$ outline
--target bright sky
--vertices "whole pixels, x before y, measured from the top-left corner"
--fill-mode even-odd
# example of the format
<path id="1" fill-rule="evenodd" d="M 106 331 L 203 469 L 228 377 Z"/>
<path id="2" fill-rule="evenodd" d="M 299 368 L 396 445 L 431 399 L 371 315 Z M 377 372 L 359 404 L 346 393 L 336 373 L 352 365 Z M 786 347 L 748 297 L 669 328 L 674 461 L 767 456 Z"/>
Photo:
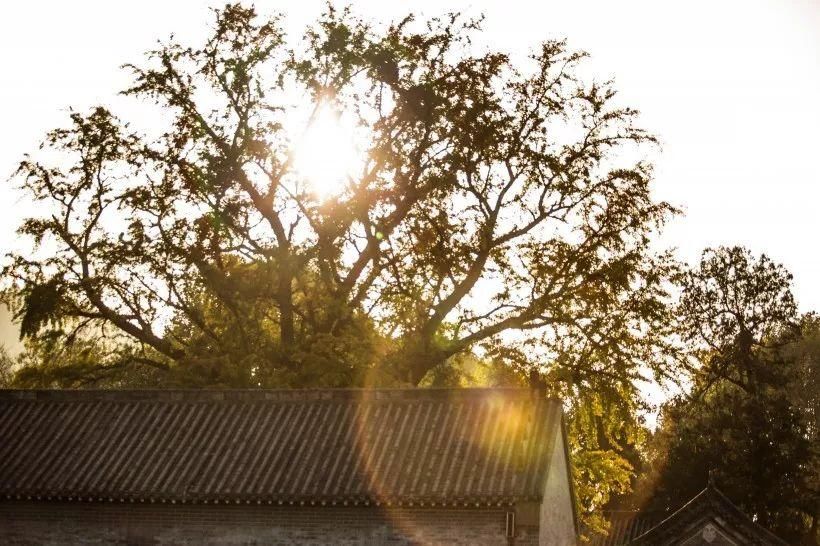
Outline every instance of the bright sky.
<path id="1" fill-rule="evenodd" d="M 355 11 L 376 19 L 403 17 L 409 8 L 425 16 L 452 10 L 486 14 L 486 37 L 495 47 L 514 53 L 524 52 L 546 38 L 566 37 L 571 47 L 589 50 L 600 79 L 613 77 L 624 101 L 642 110 L 643 125 L 660 136 L 664 146 L 657 158 L 656 195 L 683 208 L 686 215 L 674 221 L 663 236 L 663 244 L 677 247 L 681 258 L 693 262 L 705 246 L 740 243 L 785 264 L 795 276 L 795 290 L 802 310 L 820 310 L 820 261 L 816 238 L 820 231 L 820 12 L 820 0 L 696 0 L 685 2 L 582 0 L 527 2 L 417 0 L 413 2 L 352 1 Z M 127 117 L 127 105 L 114 95 L 128 83 L 120 64 L 140 60 L 142 52 L 173 32 L 183 41 L 197 43 L 211 19 L 207 6 L 221 3 L 191 0 L 123 2 L 101 0 L 66 2 L 30 0 L 6 4 L 0 26 L 0 179 L 5 179 L 25 152 L 34 150 L 46 130 L 65 123 L 67 108 L 84 109 L 98 103 L 113 104 Z M 259 12 L 285 11 L 290 29 L 298 33 L 323 8 L 322 0 L 281 1 L 257 0 Z M 26 208 L 6 185 L 0 185 L 0 249 L 15 244 L 14 229 Z M 16 337 L 5 317 L 0 316 L 0 341 L 12 345 Z"/>

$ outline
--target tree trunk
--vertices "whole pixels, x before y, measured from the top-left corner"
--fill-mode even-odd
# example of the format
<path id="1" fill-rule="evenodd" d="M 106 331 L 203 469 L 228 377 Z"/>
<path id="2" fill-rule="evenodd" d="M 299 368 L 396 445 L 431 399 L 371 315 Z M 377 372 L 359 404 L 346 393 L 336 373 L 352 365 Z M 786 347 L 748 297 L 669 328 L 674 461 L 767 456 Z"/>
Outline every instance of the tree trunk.
<path id="1" fill-rule="evenodd" d="M 295 340 L 294 313 L 293 306 L 292 277 L 288 263 L 281 263 L 279 269 L 278 293 L 280 316 L 280 337 L 284 353 L 287 355 L 293 347 Z"/>

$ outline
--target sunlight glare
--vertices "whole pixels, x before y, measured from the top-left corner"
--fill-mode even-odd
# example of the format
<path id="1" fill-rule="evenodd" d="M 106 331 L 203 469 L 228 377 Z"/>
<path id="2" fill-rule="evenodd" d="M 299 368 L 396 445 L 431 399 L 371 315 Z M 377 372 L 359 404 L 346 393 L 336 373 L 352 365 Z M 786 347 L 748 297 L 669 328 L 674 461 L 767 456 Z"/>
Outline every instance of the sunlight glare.
<path id="1" fill-rule="evenodd" d="M 295 151 L 294 166 L 298 175 L 309 183 L 313 192 L 321 199 L 341 193 L 356 165 L 358 155 L 355 146 L 355 132 L 352 124 L 348 123 L 340 113 L 327 104 L 322 104 L 318 108 L 314 118 L 306 130 Z"/>

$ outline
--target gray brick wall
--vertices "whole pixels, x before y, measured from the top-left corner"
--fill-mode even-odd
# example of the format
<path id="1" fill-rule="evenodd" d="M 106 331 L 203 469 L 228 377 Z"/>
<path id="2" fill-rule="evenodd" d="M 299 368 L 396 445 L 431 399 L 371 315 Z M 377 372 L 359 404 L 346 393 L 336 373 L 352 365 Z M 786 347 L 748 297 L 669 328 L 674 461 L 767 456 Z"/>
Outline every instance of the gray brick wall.
<path id="1" fill-rule="evenodd" d="M 379 545 L 505 545 L 528 546 L 538 544 L 538 527 L 518 525 L 516 540 L 508 541 L 505 537 L 505 509 L 383 509 L 360 507 L 283 507 L 260 505 L 185 505 L 109 503 L 71 503 L 7 501 L 0 503 L 0 543 L 9 545 L 60 544 L 151 546 L 160 545 L 246 545 L 289 544 L 350 546 Z"/>

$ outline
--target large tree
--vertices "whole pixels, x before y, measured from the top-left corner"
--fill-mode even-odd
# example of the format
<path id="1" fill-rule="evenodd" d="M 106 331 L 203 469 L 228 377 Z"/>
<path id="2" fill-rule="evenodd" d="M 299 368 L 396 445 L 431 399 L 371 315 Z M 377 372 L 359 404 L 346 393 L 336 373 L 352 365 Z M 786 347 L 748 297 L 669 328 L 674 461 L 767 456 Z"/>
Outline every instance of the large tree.
<path id="1" fill-rule="evenodd" d="M 796 394 L 808 392 L 801 384 L 809 373 L 811 345 L 802 339 L 803 330 L 810 329 L 809 323 L 802 328 L 791 289 L 791 274 L 764 255 L 755 258 L 747 249 L 736 247 L 706 250 L 699 265 L 685 277 L 679 312 L 684 335 L 696 346 L 697 363 L 691 371 L 691 392 L 668 401 L 663 410 L 661 425 L 651 444 L 652 469 L 638 491 L 657 509 L 671 510 L 681 506 L 705 486 L 711 471 L 719 487 L 758 522 L 788 539 L 814 545 L 818 539 L 816 518 L 820 492 L 817 487 L 818 453 L 809 400 Z"/>
<path id="2" fill-rule="evenodd" d="M 802 317 L 800 336 L 780 349 L 781 358 L 785 361 L 791 363 L 791 380 L 788 387 L 790 399 L 802 416 L 807 438 L 812 449 L 812 458 L 807 471 L 807 489 L 813 492 L 813 497 L 805 504 L 809 522 L 806 543 L 811 545 L 811 540 L 820 545 L 820 318 L 814 313 Z"/>
<path id="3" fill-rule="evenodd" d="M 139 132 L 102 107 L 71 115 L 71 125 L 48 134 L 44 152 L 22 161 L 18 178 L 43 213 L 24 222 L 19 233 L 32 239 L 34 250 L 10 256 L 5 297 L 17 311 L 25 338 L 56 330 L 70 337 L 115 335 L 123 356 L 108 366 L 147 366 L 187 377 L 192 384 L 291 385 L 419 384 L 426 375 L 470 351 L 525 367 L 532 366 L 574 385 L 626 386 L 639 377 L 642 363 L 662 373 L 668 310 L 665 282 L 670 266 L 667 257 L 650 252 L 651 234 L 673 210 L 650 196 L 651 167 L 641 159 L 655 140 L 635 124 L 636 111 L 619 104 L 611 85 L 581 77 L 584 54 L 568 50 L 563 42 L 546 42 L 518 66 L 500 51 L 480 52 L 471 43 L 481 24 L 454 15 L 418 23 L 411 17 L 384 27 L 331 8 L 291 47 L 278 18 L 260 19 L 253 10 L 234 5 L 218 11 L 211 35 L 199 48 L 170 42 L 149 53 L 144 64 L 128 65 L 135 82 L 124 93 L 155 105 L 167 127 Z M 328 112 L 353 118 L 362 154 L 336 191 L 323 196 L 298 168 L 295 151 L 302 133 L 293 122 L 304 111 L 306 127 Z M 313 164 L 327 163 L 334 149 L 308 149 Z"/>

